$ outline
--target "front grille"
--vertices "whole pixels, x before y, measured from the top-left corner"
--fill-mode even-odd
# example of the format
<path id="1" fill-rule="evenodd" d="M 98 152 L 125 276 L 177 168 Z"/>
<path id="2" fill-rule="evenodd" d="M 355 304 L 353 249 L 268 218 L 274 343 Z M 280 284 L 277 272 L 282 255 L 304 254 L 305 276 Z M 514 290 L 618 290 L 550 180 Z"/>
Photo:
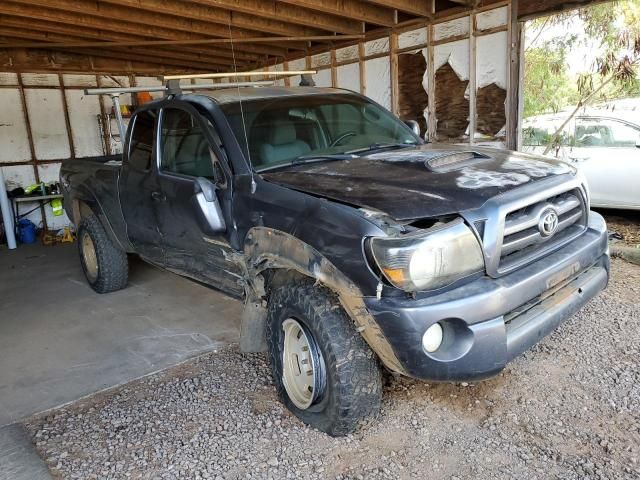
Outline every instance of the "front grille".
<path id="1" fill-rule="evenodd" d="M 503 238 L 500 254 L 499 272 L 543 254 L 575 237 L 585 230 L 587 218 L 585 204 L 579 190 L 571 190 L 508 213 L 505 218 Z M 547 236 L 543 235 L 540 225 L 541 217 L 550 211 L 554 211 L 557 215 L 557 226 L 552 234 Z"/>

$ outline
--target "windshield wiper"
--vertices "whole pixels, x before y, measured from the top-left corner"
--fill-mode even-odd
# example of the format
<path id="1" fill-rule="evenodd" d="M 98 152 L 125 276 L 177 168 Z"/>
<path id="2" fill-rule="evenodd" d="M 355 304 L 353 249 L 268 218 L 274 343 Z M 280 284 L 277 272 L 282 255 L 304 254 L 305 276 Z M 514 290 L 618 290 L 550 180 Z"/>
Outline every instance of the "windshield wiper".
<path id="1" fill-rule="evenodd" d="M 355 154 L 385 149 L 394 149 L 405 148 L 414 146 L 419 145 L 416 143 L 374 143 L 367 147 L 346 151 L 345 154 Z"/>
<path id="2" fill-rule="evenodd" d="M 292 164 L 307 163 L 315 161 L 332 160 L 349 160 L 355 158 L 356 156 L 347 152 L 343 154 L 314 154 L 302 156 L 297 158 L 292 161 Z"/>
<path id="3" fill-rule="evenodd" d="M 348 154 L 320 154 L 314 155 L 313 154 L 299 157 L 287 162 L 265 167 L 260 169 L 259 172 L 263 172 L 288 167 L 295 165 L 328 161 L 333 161 L 350 160 L 358 157 L 356 155 Z"/>

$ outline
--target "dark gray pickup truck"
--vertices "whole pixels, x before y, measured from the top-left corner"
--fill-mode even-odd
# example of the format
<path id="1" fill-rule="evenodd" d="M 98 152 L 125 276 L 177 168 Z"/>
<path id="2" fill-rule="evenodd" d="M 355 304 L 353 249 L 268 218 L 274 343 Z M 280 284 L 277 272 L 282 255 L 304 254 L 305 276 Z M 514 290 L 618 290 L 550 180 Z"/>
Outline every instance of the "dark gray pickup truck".
<path id="1" fill-rule="evenodd" d="M 244 300 L 240 345 L 244 351 L 270 351 L 275 387 L 286 406 L 305 422 L 333 435 L 345 435 L 374 418 L 381 402 L 381 365 L 398 374 L 433 381 L 477 380 L 495 375 L 512 359 L 544 337 L 608 284 L 609 262 L 605 221 L 590 210 L 588 188 L 571 166 L 540 157 L 479 147 L 424 144 L 411 128 L 378 105 L 358 94 L 335 89 L 255 87 L 202 94 L 172 94 L 139 108 L 129 124 L 123 156 L 69 160 L 63 163 L 61 174 L 67 212 L 77 227 L 80 258 L 89 284 L 100 294 L 126 287 L 129 253 L 175 273 L 203 282 Z"/>

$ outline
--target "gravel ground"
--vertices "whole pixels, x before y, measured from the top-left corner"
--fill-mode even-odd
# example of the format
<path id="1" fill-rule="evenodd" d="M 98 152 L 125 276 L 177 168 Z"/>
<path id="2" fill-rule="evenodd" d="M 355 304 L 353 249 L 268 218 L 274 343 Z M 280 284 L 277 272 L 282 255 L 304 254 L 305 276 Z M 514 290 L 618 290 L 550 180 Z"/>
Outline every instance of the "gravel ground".
<path id="1" fill-rule="evenodd" d="M 611 479 L 640 478 L 640 268 L 615 259 L 611 287 L 543 342 L 510 365 L 499 377 L 476 384 L 427 384 L 405 379 L 388 379 L 380 421 L 367 431 L 337 440 L 304 426 L 277 402 L 265 355 L 240 355 L 234 347 L 209 354 L 172 369 L 31 420 L 27 426 L 41 455 L 57 478 L 133 478 L 164 479 L 210 478 L 282 478 L 393 479 L 418 478 Z"/>
<path id="2" fill-rule="evenodd" d="M 614 232 L 618 234 L 622 237 L 619 241 L 624 245 L 637 248 L 640 248 L 640 211 L 602 210 L 600 212 L 605 218 L 610 232 Z"/>

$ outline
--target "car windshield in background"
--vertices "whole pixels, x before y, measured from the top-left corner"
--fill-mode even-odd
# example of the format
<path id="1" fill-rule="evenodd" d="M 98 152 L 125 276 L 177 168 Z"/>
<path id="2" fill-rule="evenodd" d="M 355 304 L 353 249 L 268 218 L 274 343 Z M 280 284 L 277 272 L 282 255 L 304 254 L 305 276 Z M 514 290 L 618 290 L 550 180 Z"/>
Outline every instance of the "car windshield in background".
<path id="1" fill-rule="evenodd" d="M 346 94 L 328 95 L 303 95 L 243 101 L 242 110 L 246 124 L 247 141 L 245 138 L 245 128 L 242 124 L 242 117 L 239 103 L 225 104 L 222 108 L 245 154 L 248 146 L 250 158 L 254 167 L 261 170 L 303 161 L 326 160 L 341 160 L 348 157 L 345 153 L 359 154 L 385 148 L 399 148 L 420 143 L 420 139 L 403 123 L 386 110 L 358 96 Z"/>

